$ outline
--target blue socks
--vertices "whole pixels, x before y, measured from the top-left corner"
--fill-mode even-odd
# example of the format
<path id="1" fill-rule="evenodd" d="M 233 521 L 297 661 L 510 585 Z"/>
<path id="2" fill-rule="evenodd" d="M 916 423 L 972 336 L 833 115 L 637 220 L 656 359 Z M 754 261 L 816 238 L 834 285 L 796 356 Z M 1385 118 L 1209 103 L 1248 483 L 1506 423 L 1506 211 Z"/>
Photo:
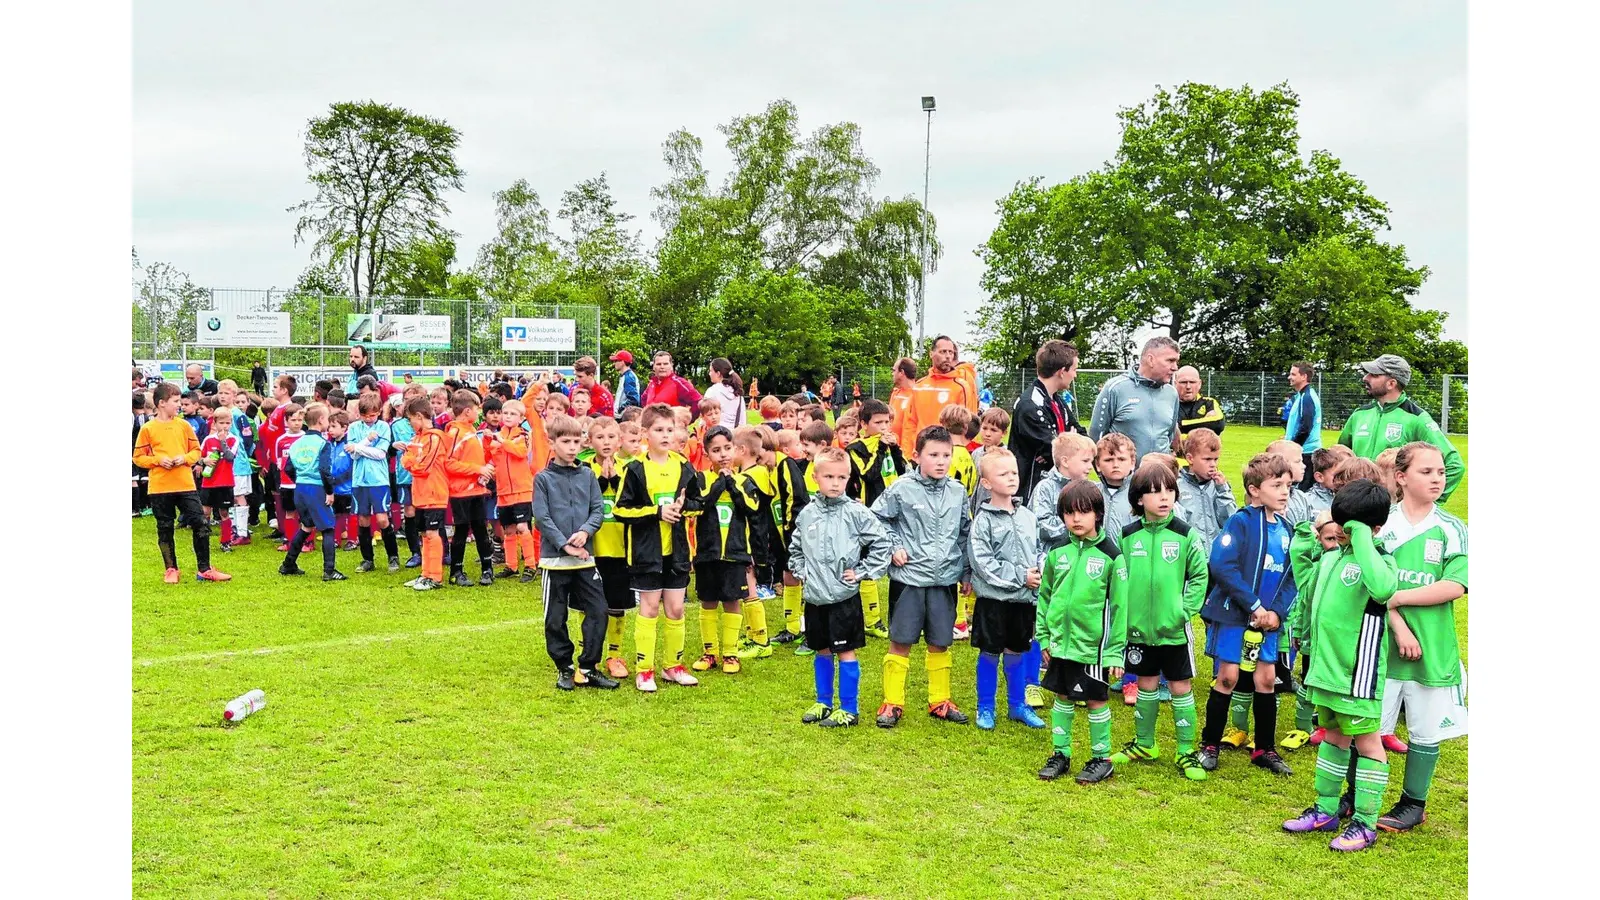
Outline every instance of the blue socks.
<path id="1" fill-rule="evenodd" d="M 1027 654 L 1006 654 L 1004 659 L 1006 680 L 1008 709 L 1014 710 L 1026 705 L 1025 690 L 1028 683 L 1028 669 L 1032 655 L 1032 650 Z M 1033 677 L 1037 679 L 1037 666 L 1032 670 Z"/>
<path id="2" fill-rule="evenodd" d="M 1042 667 L 1042 649 L 1038 641 L 1034 639 L 1027 654 L 1023 656 L 1025 663 L 1024 675 L 1026 685 L 1040 685 L 1040 671 Z"/>
<path id="3" fill-rule="evenodd" d="M 816 702 L 832 708 L 834 689 L 834 661 L 831 654 L 818 653 L 813 658 L 814 676 L 816 691 Z"/>
<path id="4" fill-rule="evenodd" d="M 979 654 L 976 666 L 977 709 L 991 711 L 995 708 L 999 674 L 999 658 L 987 652 Z"/>
<path id="5" fill-rule="evenodd" d="M 861 672 L 859 660 L 846 661 L 842 660 L 839 663 L 839 708 L 853 715 L 858 715 L 858 704 L 859 688 Z"/>

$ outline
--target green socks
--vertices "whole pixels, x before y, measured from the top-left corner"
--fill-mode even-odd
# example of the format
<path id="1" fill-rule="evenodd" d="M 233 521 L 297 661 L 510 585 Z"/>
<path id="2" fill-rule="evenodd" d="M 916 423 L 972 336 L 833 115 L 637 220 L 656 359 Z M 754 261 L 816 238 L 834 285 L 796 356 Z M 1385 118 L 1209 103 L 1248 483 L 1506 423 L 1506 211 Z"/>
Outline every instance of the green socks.
<path id="1" fill-rule="evenodd" d="M 1088 714 L 1090 738 L 1090 753 L 1091 759 L 1100 759 L 1108 757 L 1111 750 L 1112 712 L 1110 706 L 1104 706 L 1099 709 L 1090 709 Z"/>
<path id="2" fill-rule="evenodd" d="M 1389 765 L 1358 754 L 1357 759 L 1356 789 L 1354 807 L 1354 819 L 1370 829 L 1375 828 L 1381 802 L 1388 783 Z"/>
<path id="3" fill-rule="evenodd" d="M 1075 708 L 1074 703 L 1057 698 L 1052 708 L 1051 716 L 1052 732 L 1052 742 L 1054 750 L 1069 758 L 1071 754 L 1071 742 L 1073 723 L 1075 715 Z"/>
<path id="4" fill-rule="evenodd" d="M 1317 795 L 1316 808 L 1327 816 L 1336 815 L 1351 756 L 1351 748 L 1340 748 L 1326 740 L 1319 745 L 1314 774 L 1314 787 Z"/>
<path id="5" fill-rule="evenodd" d="M 1419 802 L 1425 802 L 1430 788 L 1439 754 L 1439 746 L 1413 742 L 1406 757 L 1402 794 L 1406 797 Z"/>
<path id="6" fill-rule="evenodd" d="M 1295 718 L 1295 729 L 1309 733 L 1313 730 L 1315 706 L 1308 698 L 1303 689 L 1297 695 Z"/>
<path id="7" fill-rule="evenodd" d="M 1237 686 L 1231 696 L 1230 707 L 1230 716 L 1232 725 L 1242 731 L 1249 732 L 1249 715 L 1253 703 L 1254 691 L 1253 682 L 1248 685 L 1244 684 Z"/>
<path id="8" fill-rule="evenodd" d="M 1173 694 L 1171 706 L 1174 717 L 1178 755 L 1194 752 L 1196 744 L 1197 714 L 1195 701 L 1192 692 L 1180 695 Z M 1153 745 L 1154 723 L 1151 727 Z"/>
<path id="9" fill-rule="evenodd" d="M 1134 714 L 1136 725 L 1136 740 L 1139 745 L 1147 749 L 1154 750 L 1156 741 L 1156 720 L 1159 710 L 1158 692 L 1139 689 Z M 1089 720 L 1094 721 L 1092 713 Z"/>

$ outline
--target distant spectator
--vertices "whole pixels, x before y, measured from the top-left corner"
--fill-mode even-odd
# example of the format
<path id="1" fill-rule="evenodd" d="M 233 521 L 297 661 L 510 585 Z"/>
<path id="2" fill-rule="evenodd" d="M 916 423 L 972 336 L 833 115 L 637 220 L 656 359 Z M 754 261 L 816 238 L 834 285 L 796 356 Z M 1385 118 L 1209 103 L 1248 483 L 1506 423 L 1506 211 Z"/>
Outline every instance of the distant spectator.
<path id="1" fill-rule="evenodd" d="M 1174 381 L 1179 398 L 1179 430 L 1181 435 L 1188 435 L 1194 428 L 1207 427 L 1220 436 L 1226 425 L 1224 413 L 1220 405 L 1214 398 L 1200 395 L 1201 380 L 1198 370 L 1191 366 L 1184 366 L 1177 370 Z"/>
<path id="2" fill-rule="evenodd" d="M 1313 476 L 1312 455 L 1321 448 L 1321 435 L 1322 413 L 1319 395 L 1309 384 L 1315 375 L 1314 369 L 1308 361 L 1296 361 L 1288 371 L 1288 381 L 1295 392 L 1288 401 L 1284 417 L 1286 426 L 1285 438 L 1301 446 L 1305 465 L 1305 472 L 1300 484 L 1301 490 L 1310 490 L 1314 483 Z"/>

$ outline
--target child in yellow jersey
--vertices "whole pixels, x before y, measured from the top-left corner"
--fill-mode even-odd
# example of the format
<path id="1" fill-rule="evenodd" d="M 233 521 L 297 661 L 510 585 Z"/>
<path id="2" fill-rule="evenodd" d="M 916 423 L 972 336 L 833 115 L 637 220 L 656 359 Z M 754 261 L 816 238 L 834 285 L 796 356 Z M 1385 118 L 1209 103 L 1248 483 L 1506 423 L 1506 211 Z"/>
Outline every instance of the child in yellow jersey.
<path id="1" fill-rule="evenodd" d="M 636 687 L 643 692 L 655 692 L 655 645 L 658 615 L 665 611 L 665 666 L 661 674 L 669 681 L 686 687 L 699 684 L 682 663 L 685 634 L 683 614 L 690 573 L 690 554 L 687 519 L 701 512 L 700 483 L 685 459 L 672 451 L 675 423 L 671 407 L 660 403 L 647 406 L 639 421 L 648 442 L 646 454 L 627 463 L 612 514 L 624 522 L 629 576 L 639 605 L 635 628 L 636 656 Z"/>
<path id="2" fill-rule="evenodd" d="M 602 664 L 610 678 L 624 679 L 630 674 L 622 656 L 622 637 L 626 612 L 636 606 L 628 572 L 624 525 L 614 516 L 614 508 L 622 480 L 623 469 L 627 461 L 618 455 L 622 431 L 616 421 L 607 417 L 600 417 L 591 422 L 589 434 L 593 455 L 588 461 L 600 484 L 605 511 L 603 522 L 591 549 L 601 578 L 608 610 L 605 657 Z"/>
<path id="3" fill-rule="evenodd" d="M 861 436 L 847 448 L 852 468 L 851 478 L 846 490 L 849 496 L 870 507 L 876 500 L 907 468 L 905 457 L 890 428 L 891 414 L 886 404 L 873 398 L 863 401 L 860 412 Z M 890 636 L 881 611 L 880 598 L 884 592 L 880 580 L 870 579 L 860 582 L 860 592 L 868 635 L 886 640 Z"/>
<path id="4" fill-rule="evenodd" d="M 696 522 L 697 546 L 695 561 L 696 588 L 701 604 L 701 637 L 704 653 L 691 667 L 698 672 L 709 671 L 720 663 L 723 674 L 736 674 L 742 669 L 736 650 L 743 618 L 740 606 L 747 596 L 751 538 L 750 520 L 759 506 L 746 476 L 735 471 L 733 435 L 725 426 L 715 425 L 706 430 L 703 441 L 707 469 L 698 475 L 704 512 Z"/>
<path id="5" fill-rule="evenodd" d="M 940 424 L 954 436 L 953 453 L 948 476 L 959 483 L 966 490 L 969 506 L 978 486 L 978 471 L 973 457 L 962 439 L 970 429 L 973 417 L 970 411 L 960 404 L 952 404 L 944 407 L 940 414 Z M 974 604 L 974 595 L 969 585 L 962 585 L 959 590 L 953 639 L 958 641 L 971 639 L 970 623 Z"/>
<path id="6" fill-rule="evenodd" d="M 776 530 L 773 502 L 776 494 L 773 469 L 766 463 L 769 445 L 774 444 L 770 430 L 745 425 L 733 431 L 733 468 L 746 482 L 758 505 L 750 520 L 750 549 L 751 563 L 746 569 L 747 589 L 742 607 L 746 635 L 738 650 L 739 659 L 768 658 L 773 652 L 768 634 L 765 601 L 777 596 L 769 587 L 772 570 L 772 544 Z"/>
<path id="7" fill-rule="evenodd" d="M 779 539 L 776 544 L 774 566 L 782 571 L 784 628 L 774 639 L 778 643 L 796 642 L 795 655 L 805 656 L 813 654 L 815 649 L 807 645 L 802 628 L 803 587 L 789 566 L 789 548 L 793 543 L 795 523 L 800 512 L 819 490 L 813 464 L 816 455 L 829 446 L 834 437 L 832 430 L 824 423 L 812 423 L 798 436 L 790 450 L 777 460 L 777 472 L 775 517 Z M 780 445 L 783 437 L 793 432 L 779 432 Z"/>

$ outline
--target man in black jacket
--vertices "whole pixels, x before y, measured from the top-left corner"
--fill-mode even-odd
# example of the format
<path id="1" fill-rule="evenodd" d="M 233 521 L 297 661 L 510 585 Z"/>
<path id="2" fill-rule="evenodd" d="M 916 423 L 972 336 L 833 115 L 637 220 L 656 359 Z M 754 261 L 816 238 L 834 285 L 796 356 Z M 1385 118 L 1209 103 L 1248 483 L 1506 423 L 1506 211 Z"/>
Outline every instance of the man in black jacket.
<path id="1" fill-rule="evenodd" d="M 364 345 L 357 344 L 350 347 L 350 365 L 354 373 L 349 383 L 350 387 L 348 393 L 358 393 L 357 382 L 362 375 L 370 375 L 377 379 L 377 372 L 371 362 L 369 353 Z"/>
<path id="2" fill-rule="evenodd" d="M 1014 405 L 1008 446 L 1016 458 L 1020 482 L 1018 497 L 1030 497 L 1037 481 L 1054 466 L 1051 445 L 1057 435 L 1069 431 L 1085 432 L 1084 427 L 1077 420 L 1076 411 L 1060 400 L 1059 393 L 1070 388 L 1076 378 L 1078 350 L 1063 340 L 1049 340 L 1036 353 L 1037 378 L 1033 385 L 1021 394 Z"/>

